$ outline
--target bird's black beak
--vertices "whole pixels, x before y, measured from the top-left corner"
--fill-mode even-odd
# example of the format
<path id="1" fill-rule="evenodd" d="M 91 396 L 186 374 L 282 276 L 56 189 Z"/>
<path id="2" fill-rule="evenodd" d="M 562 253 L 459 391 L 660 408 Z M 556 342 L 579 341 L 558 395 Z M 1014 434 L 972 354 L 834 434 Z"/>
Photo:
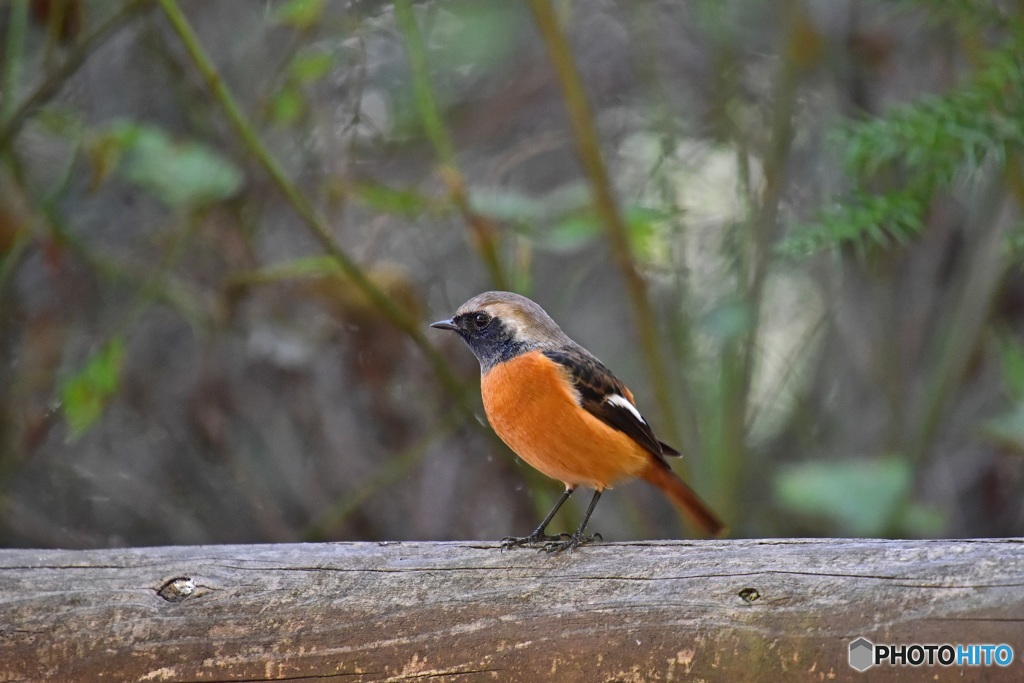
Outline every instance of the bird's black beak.
<path id="1" fill-rule="evenodd" d="M 430 327 L 440 329 L 453 331 L 458 329 L 452 320 L 443 320 L 435 322 L 430 324 Z"/>

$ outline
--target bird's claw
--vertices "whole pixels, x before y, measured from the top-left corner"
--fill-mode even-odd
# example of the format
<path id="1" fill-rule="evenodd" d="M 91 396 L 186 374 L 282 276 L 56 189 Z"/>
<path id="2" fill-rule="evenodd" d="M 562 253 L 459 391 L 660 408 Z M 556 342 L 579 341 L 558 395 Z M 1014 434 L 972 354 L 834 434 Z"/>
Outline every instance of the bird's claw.
<path id="1" fill-rule="evenodd" d="M 528 536 L 522 537 L 509 536 L 502 539 L 500 543 L 501 550 L 517 547 L 539 547 L 542 549 L 548 545 L 554 543 L 561 542 L 565 539 L 571 538 L 570 534 L 564 533 L 556 535 L 552 535 L 541 533 L 536 531 Z"/>
<path id="2" fill-rule="evenodd" d="M 555 535 L 544 534 L 538 530 L 526 537 L 515 537 L 511 536 L 503 538 L 500 543 L 500 548 L 504 550 L 516 547 L 524 547 L 537 548 L 540 552 L 557 553 L 566 550 L 572 550 L 578 547 L 603 540 L 602 534 L 585 535 L 579 530 L 573 534 L 563 533 Z"/>
<path id="3" fill-rule="evenodd" d="M 578 547 L 599 541 L 603 541 L 603 537 L 598 533 L 588 536 L 578 532 L 571 535 L 567 534 L 561 534 L 564 539 L 561 538 L 547 542 L 540 549 L 540 551 L 550 553 L 557 553 L 567 550 L 571 551 Z"/>

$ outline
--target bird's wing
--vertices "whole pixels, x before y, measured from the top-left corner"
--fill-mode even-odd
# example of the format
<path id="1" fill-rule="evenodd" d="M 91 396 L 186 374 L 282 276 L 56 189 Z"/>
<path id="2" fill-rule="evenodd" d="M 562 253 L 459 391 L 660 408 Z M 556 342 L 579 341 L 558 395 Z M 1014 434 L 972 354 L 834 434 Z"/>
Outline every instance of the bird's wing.
<path id="1" fill-rule="evenodd" d="M 655 436 L 650 426 L 633 404 L 631 392 L 599 361 L 589 354 L 578 349 L 557 349 L 542 352 L 546 357 L 567 369 L 578 395 L 582 407 L 608 425 L 623 432 L 659 458 L 664 455 L 678 455 L 677 451 L 661 443 Z"/>

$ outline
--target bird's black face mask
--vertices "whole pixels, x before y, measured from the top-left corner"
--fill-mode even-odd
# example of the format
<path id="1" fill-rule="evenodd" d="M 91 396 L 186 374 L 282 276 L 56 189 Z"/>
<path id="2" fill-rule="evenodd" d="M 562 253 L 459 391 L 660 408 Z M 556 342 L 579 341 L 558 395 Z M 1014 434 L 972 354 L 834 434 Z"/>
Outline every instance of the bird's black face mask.
<path id="1" fill-rule="evenodd" d="M 434 327 L 453 330 L 463 338 L 480 362 L 481 369 L 485 372 L 498 363 L 511 359 L 528 350 L 528 345 L 515 339 L 514 331 L 499 318 L 494 317 L 483 311 L 471 311 L 457 316 L 451 320 L 433 324 Z"/>

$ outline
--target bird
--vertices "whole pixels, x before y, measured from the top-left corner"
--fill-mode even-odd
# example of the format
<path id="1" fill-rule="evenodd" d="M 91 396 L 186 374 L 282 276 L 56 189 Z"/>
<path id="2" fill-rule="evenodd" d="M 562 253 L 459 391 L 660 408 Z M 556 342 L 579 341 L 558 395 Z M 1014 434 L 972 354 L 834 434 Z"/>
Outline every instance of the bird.
<path id="1" fill-rule="evenodd" d="M 637 407 L 632 393 L 601 361 L 566 334 L 538 303 L 513 292 L 487 291 L 468 299 L 450 319 L 433 322 L 430 327 L 457 333 L 475 354 L 481 368 L 481 393 L 488 422 L 504 443 L 526 463 L 550 478 L 561 481 L 566 488 L 551 511 L 531 534 L 521 537 L 510 536 L 502 540 L 502 549 L 524 546 L 557 553 L 602 539 L 600 534 L 585 536 L 586 526 L 603 492 L 626 479 L 641 478 L 664 493 L 677 509 L 708 535 L 719 536 L 726 530 L 723 522 L 671 468 L 665 456 L 677 456 L 681 453 L 659 440 Z M 560 508 L 580 486 L 595 490 L 581 523 L 572 534 L 547 534 L 546 529 Z"/>

